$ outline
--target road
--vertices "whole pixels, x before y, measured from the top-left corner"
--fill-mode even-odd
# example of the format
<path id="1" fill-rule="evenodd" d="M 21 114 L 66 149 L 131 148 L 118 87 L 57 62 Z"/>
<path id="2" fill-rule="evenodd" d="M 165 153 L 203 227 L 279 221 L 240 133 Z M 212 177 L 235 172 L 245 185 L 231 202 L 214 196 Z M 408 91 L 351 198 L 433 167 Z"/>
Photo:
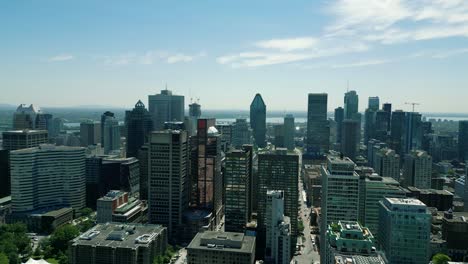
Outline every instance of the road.
<path id="1" fill-rule="evenodd" d="M 310 214 L 311 208 L 308 208 L 306 204 L 302 200 L 302 196 L 303 188 L 302 179 L 299 179 L 299 192 L 301 199 L 300 213 L 300 217 L 304 225 L 304 239 L 305 237 L 304 245 L 301 250 L 301 255 L 294 256 L 293 260 L 297 261 L 298 264 L 314 264 L 320 262 L 320 257 L 317 251 L 317 247 L 312 242 L 310 231 L 311 231 L 310 226 Z"/>
<path id="2" fill-rule="evenodd" d="M 178 253 L 179 253 L 179 257 L 177 259 L 174 263 L 175 264 L 186 264 L 187 262 L 187 252 L 185 248 L 181 248 L 183 249 L 180 249 Z"/>

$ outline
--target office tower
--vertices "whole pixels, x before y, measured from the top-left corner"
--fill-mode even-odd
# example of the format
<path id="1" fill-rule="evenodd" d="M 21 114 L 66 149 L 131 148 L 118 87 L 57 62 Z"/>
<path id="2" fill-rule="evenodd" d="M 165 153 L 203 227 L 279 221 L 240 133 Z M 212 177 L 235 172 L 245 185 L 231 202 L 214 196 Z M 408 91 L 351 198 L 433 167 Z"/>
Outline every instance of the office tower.
<path id="1" fill-rule="evenodd" d="M 407 194 L 406 190 L 400 186 L 399 182 L 392 178 L 388 177 L 384 177 L 374 174 L 369 176 L 361 177 L 360 182 L 360 195 L 359 199 L 360 203 L 359 210 L 359 222 L 368 227 L 372 233 L 376 237 L 378 236 L 379 216 L 379 201 L 386 197 L 391 198 L 405 198 Z"/>
<path id="2" fill-rule="evenodd" d="M 197 136 L 191 139 L 191 148 L 190 152 L 191 158 L 190 170 L 191 180 L 191 206 L 211 212 L 209 229 L 213 229 L 220 224 L 223 213 L 223 175 L 221 169 L 222 158 L 221 153 L 221 142 L 220 135 L 215 126 L 215 119 L 199 119 L 197 127 Z"/>
<path id="3" fill-rule="evenodd" d="M 20 104 L 13 115 L 13 130 L 35 129 L 36 129 L 36 118 L 38 114 L 42 113 L 40 108 L 37 107 L 33 105 L 32 104 L 28 106 L 24 104 Z"/>
<path id="4" fill-rule="evenodd" d="M 359 99 L 356 91 L 351 90 L 353 91 L 346 92 L 344 98 L 344 107 L 345 119 L 357 119 L 355 114 L 358 114 L 358 107 Z"/>
<path id="5" fill-rule="evenodd" d="M 77 237 L 69 242 L 69 260 L 70 264 L 97 264 L 101 263 L 112 264 L 133 264 L 137 263 L 146 264 L 152 264 L 157 256 L 164 256 L 167 246 L 167 229 L 159 225 L 123 224 L 110 223 L 108 224 L 99 224 Z"/>
<path id="6" fill-rule="evenodd" d="M 148 179 L 149 169 L 148 164 L 149 152 L 149 148 L 147 144 L 144 144 L 139 150 L 137 155 L 140 162 L 140 199 L 143 200 L 147 200 L 148 198 Z"/>
<path id="7" fill-rule="evenodd" d="M 149 134 L 152 130 L 153 122 L 150 114 L 145 107 L 145 105 L 139 100 L 135 105 L 134 109 L 130 111 L 126 111 L 125 120 L 125 125 L 127 132 L 127 145 L 127 157 L 137 157 L 139 149 L 148 141 Z"/>
<path id="8" fill-rule="evenodd" d="M 446 242 L 447 254 L 451 257 L 453 261 L 466 261 L 468 250 L 468 219 L 465 212 L 454 212 L 451 210 L 447 210 L 449 211 L 444 212 L 444 216 L 442 220 L 442 239 Z"/>
<path id="9" fill-rule="evenodd" d="M 12 211 L 16 213 L 30 212 L 40 209 L 47 209 L 61 207 L 71 207 L 76 210 L 81 209 L 85 207 L 85 149 L 80 147 L 71 147 L 48 145 L 43 144 L 38 147 L 25 149 L 10 151 L 11 181 Z"/>
<path id="10" fill-rule="evenodd" d="M 119 124 L 112 112 L 106 111 L 101 117 L 101 143 L 104 148 L 104 153 L 107 154 L 120 150 L 120 129 Z"/>
<path id="11" fill-rule="evenodd" d="M 255 236 L 247 236 L 242 233 L 211 231 L 206 231 L 195 234 L 196 235 L 187 247 L 187 264 L 222 264 L 234 262 L 240 264 L 255 264 Z"/>
<path id="12" fill-rule="evenodd" d="M 360 124 L 358 121 L 349 119 L 345 119 L 342 123 L 342 135 L 341 152 L 352 160 L 356 160 L 355 159 L 358 153 L 359 143 L 357 140 L 359 137 L 358 133 L 360 133 Z"/>
<path id="13" fill-rule="evenodd" d="M 265 221 L 266 229 L 266 248 L 265 259 L 268 263 L 289 264 L 292 255 L 290 251 L 291 249 L 291 222 L 290 218 L 284 215 L 284 191 L 268 190 L 266 196 L 267 200 L 266 205 L 266 223 Z"/>
<path id="14" fill-rule="evenodd" d="M 316 157 L 321 157 L 326 154 L 329 150 L 330 132 L 329 124 L 327 118 L 327 100 L 328 96 L 325 92 L 321 94 L 308 94 L 308 107 L 306 145 L 306 150 L 307 154 Z"/>
<path id="15" fill-rule="evenodd" d="M 344 119 L 344 109 L 341 107 L 339 107 L 335 109 L 334 115 L 334 119 L 336 123 L 336 143 L 341 143 L 342 137 L 342 123 Z"/>
<path id="16" fill-rule="evenodd" d="M 382 107 L 382 110 L 388 113 L 387 116 L 388 117 L 387 124 L 388 131 L 390 131 L 391 127 L 391 120 L 392 108 L 392 104 L 390 103 L 384 103 Z"/>
<path id="17" fill-rule="evenodd" d="M 295 120 L 293 115 L 289 114 L 284 117 L 284 143 L 285 147 L 289 150 L 294 150 L 295 146 L 295 142 L 294 140 L 296 128 L 295 127 Z"/>
<path id="18" fill-rule="evenodd" d="M 378 238 L 379 244 L 387 259 L 388 263 L 404 263 L 427 264 L 430 256 L 429 251 L 431 228 L 431 215 L 427 208 L 423 203 L 416 199 L 390 198 L 386 198 L 379 202 L 379 234 Z"/>
<path id="19" fill-rule="evenodd" d="M 225 203 L 225 231 L 232 232 L 244 232 L 246 224 L 250 221 L 252 211 L 251 204 L 252 196 L 251 198 L 252 168 L 251 164 L 252 160 L 252 149 L 248 148 L 241 150 L 232 150 L 227 153 L 226 152 L 224 177 L 225 181 L 224 187 Z"/>
<path id="20" fill-rule="evenodd" d="M 63 118 L 53 118 L 51 127 L 48 132 L 49 132 L 49 136 L 50 138 L 54 138 L 58 136 L 63 130 L 64 125 L 64 121 Z"/>
<path id="21" fill-rule="evenodd" d="M 266 146 L 266 105 L 263 100 L 260 94 L 257 93 L 254 98 L 250 106 L 250 124 L 252 129 L 255 142 L 257 146 L 262 148 Z"/>
<path id="22" fill-rule="evenodd" d="M 388 122 L 390 118 L 390 114 L 387 112 L 383 110 L 379 110 L 375 113 L 374 130 L 374 138 L 379 140 L 382 141 L 387 141 L 388 129 Z"/>
<path id="23" fill-rule="evenodd" d="M 377 253 L 375 249 L 375 239 L 372 232 L 368 228 L 363 226 L 358 221 L 338 221 L 327 226 L 326 234 L 327 238 L 327 244 L 322 246 L 326 248 L 325 264 L 358 264 L 371 263 L 376 264 L 385 263 L 381 257 Z"/>
<path id="24" fill-rule="evenodd" d="M 11 151 L 15 150 L 28 148 L 35 147 L 39 146 L 40 144 L 44 144 L 48 142 L 48 132 L 45 130 L 17 130 L 13 131 L 6 131 L 2 133 L 3 139 L 2 145 L 3 149 Z"/>
<path id="25" fill-rule="evenodd" d="M 400 156 L 404 154 L 403 149 L 403 144 L 402 144 L 404 132 L 405 125 L 405 121 L 406 113 L 400 110 L 399 110 L 392 112 L 391 119 L 390 140 L 390 147 L 396 151 Z"/>
<path id="26" fill-rule="evenodd" d="M 329 155 L 327 158 L 327 165 L 322 167 L 322 182 L 321 229 L 321 233 L 320 235 L 324 245 L 328 244 L 325 233 L 327 226 L 334 222 L 343 221 L 358 221 L 359 203 L 359 176 L 355 171 L 355 163 L 349 158 L 341 156 L 340 157 Z M 326 257 L 325 247 L 321 247 L 321 262 L 325 263 L 325 255 Z"/>
<path id="27" fill-rule="evenodd" d="M 221 136 L 221 143 L 223 152 L 227 153 L 232 144 L 233 136 L 233 125 L 231 124 L 221 123 L 217 123 L 216 126 L 217 130 L 220 132 Z"/>
<path id="28" fill-rule="evenodd" d="M 128 193 L 122 191 L 116 190 L 110 190 L 106 195 L 102 197 L 97 200 L 97 210 L 96 221 L 100 224 L 114 221 L 113 220 L 112 217 L 115 209 L 127 203 L 129 198 Z"/>
<path id="29" fill-rule="evenodd" d="M 201 105 L 195 102 L 191 104 L 189 104 L 189 119 L 190 127 L 188 128 L 189 136 L 193 136 L 196 135 L 197 122 L 198 120 L 201 116 Z"/>
<path id="30" fill-rule="evenodd" d="M 387 148 L 381 148 L 376 154 L 373 168 L 378 175 L 386 177 L 390 177 L 398 181 L 400 180 L 400 157 L 394 150 Z"/>
<path id="31" fill-rule="evenodd" d="M 376 111 L 370 109 L 366 109 L 364 116 L 365 121 L 364 128 L 364 144 L 367 144 L 370 140 L 375 139 L 376 126 L 375 119 L 376 115 Z"/>
<path id="32" fill-rule="evenodd" d="M 404 180 L 405 186 L 412 186 L 423 189 L 427 189 L 431 188 L 432 170 L 432 158 L 427 152 L 418 150 L 417 151 L 413 151 L 405 156 L 404 169 Z"/>
<path id="33" fill-rule="evenodd" d="M 240 148 L 242 145 L 247 144 L 252 144 L 252 131 L 247 122 L 246 119 L 237 118 L 235 122 L 232 127 L 232 146 L 235 148 Z"/>
<path id="34" fill-rule="evenodd" d="M 132 196 L 137 196 L 140 191 L 140 167 L 139 160 L 133 157 L 127 158 L 120 158 L 116 156 L 104 155 L 102 156 L 90 156 L 86 157 L 86 201 L 87 207 L 96 208 L 96 200 L 112 190 L 119 190 L 127 192 Z"/>
<path id="35" fill-rule="evenodd" d="M 258 192 L 258 230 L 259 234 L 258 239 L 258 245 L 260 249 L 264 248 L 266 227 L 267 190 L 282 190 L 284 193 L 285 209 L 285 215 L 294 220 L 291 223 L 291 252 L 294 252 L 294 248 L 298 235 L 297 223 L 298 211 L 298 201 L 299 197 L 298 190 L 298 177 L 300 165 L 298 154 L 288 153 L 286 149 L 277 149 L 274 151 L 266 151 L 258 155 L 258 175 L 259 183 L 257 188 Z"/>
<path id="36" fill-rule="evenodd" d="M 0 198 L 7 197 L 5 196 L 10 196 L 11 189 L 10 184 L 11 186 L 10 169 L 9 152 L 8 150 L 0 149 Z"/>
<path id="37" fill-rule="evenodd" d="M 403 136 L 402 140 L 403 150 L 405 154 L 411 152 L 412 150 L 416 150 L 421 149 L 422 145 L 422 140 L 423 134 L 422 127 L 421 114 L 412 112 L 406 114 L 405 121 L 405 125 L 403 131 Z"/>
<path id="38" fill-rule="evenodd" d="M 276 124 L 274 125 L 273 126 L 273 130 L 274 136 L 273 145 L 278 148 L 283 148 L 285 147 L 284 142 L 284 137 L 285 133 L 284 128 L 284 124 Z"/>
<path id="39" fill-rule="evenodd" d="M 378 111 L 380 106 L 380 101 L 378 96 L 374 96 L 376 97 L 369 97 L 368 100 L 368 109 L 375 111 Z"/>
<path id="40" fill-rule="evenodd" d="M 468 121 L 459 121 L 458 143 L 458 145 L 459 161 L 463 161 L 468 160 Z"/>
<path id="41" fill-rule="evenodd" d="M 182 224 L 182 215 L 188 204 L 188 196 L 189 180 L 187 176 L 188 150 L 188 139 L 186 131 L 172 130 L 152 131 L 149 146 L 149 168 L 150 172 L 148 181 L 149 183 L 148 190 L 149 222 L 152 223 L 162 224 L 168 228 L 168 236 L 170 241 L 176 241 L 180 234 L 180 228 Z"/>
<path id="42" fill-rule="evenodd" d="M 86 121 L 88 122 L 84 122 L 80 123 L 80 132 L 81 146 L 86 147 L 100 143 L 101 143 L 101 125 L 100 123 L 96 123 L 92 121 Z"/>
<path id="43" fill-rule="evenodd" d="M 36 116 L 34 128 L 37 130 L 45 130 L 50 131 L 50 130 L 52 127 L 52 123 L 53 117 L 51 114 L 47 114 L 40 112 L 36 115 Z"/>
<path id="44" fill-rule="evenodd" d="M 153 131 L 162 130 L 164 126 L 164 122 L 173 121 L 177 121 L 184 122 L 184 96 L 178 95 L 173 95 L 171 90 L 165 90 L 161 90 L 161 94 L 151 95 L 148 96 L 148 101 L 149 111 L 152 117 L 153 121 Z"/>

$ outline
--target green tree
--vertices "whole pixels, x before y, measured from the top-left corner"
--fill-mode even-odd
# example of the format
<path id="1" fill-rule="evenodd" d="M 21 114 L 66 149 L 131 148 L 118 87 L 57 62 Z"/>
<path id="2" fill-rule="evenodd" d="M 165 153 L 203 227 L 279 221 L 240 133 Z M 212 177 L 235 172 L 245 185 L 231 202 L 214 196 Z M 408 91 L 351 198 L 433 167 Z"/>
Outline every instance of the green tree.
<path id="1" fill-rule="evenodd" d="M 50 237 L 50 245 L 52 248 L 52 252 L 53 254 L 57 254 L 60 252 L 65 252 L 68 248 L 68 242 L 73 239 L 79 235 L 79 229 L 75 226 L 68 224 L 58 228 L 54 231 Z"/>
<path id="2" fill-rule="evenodd" d="M 9 260 L 8 258 L 4 253 L 0 252 L 0 264 L 9 264 Z"/>
<path id="3" fill-rule="evenodd" d="M 304 232 L 304 225 L 302 221 L 300 220 L 298 220 L 298 230 L 300 233 Z"/>
<path id="4" fill-rule="evenodd" d="M 451 260 L 451 258 L 445 254 L 439 253 L 435 255 L 434 255 L 432 259 L 432 262 L 435 264 L 447 264 L 449 260 L 450 262 Z"/>
<path id="5" fill-rule="evenodd" d="M 90 208 L 86 207 L 86 208 L 81 209 L 79 212 L 82 217 L 86 217 L 90 216 L 93 212 L 94 211 Z"/>

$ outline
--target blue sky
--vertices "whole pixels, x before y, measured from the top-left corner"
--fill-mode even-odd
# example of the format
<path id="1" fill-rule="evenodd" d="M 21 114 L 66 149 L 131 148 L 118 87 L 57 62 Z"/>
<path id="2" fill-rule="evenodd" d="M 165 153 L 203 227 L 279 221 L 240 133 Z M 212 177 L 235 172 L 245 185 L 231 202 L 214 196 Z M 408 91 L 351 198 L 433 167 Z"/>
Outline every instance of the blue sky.
<path id="1" fill-rule="evenodd" d="M 132 107 L 139 98 L 147 102 L 147 95 L 156 93 L 167 85 L 176 93 L 185 95 L 188 103 L 191 97 L 199 99 L 204 109 L 247 109 L 256 92 L 262 94 L 269 110 L 307 110 L 307 93 L 324 92 L 329 93 L 329 110 L 341 105 L 347 85 L 359 93 L 361 111 L 367 106 L 367 96 L 380 96 L 382 102 L 392 102 L 396 108 L 409 110 L 408 101 L 422 103 L 417 109 L 424 112 L 468 112 L 468 0 L 349 0 L 271 1 L 5 1 L 0 2 L 0 103 L 32 103 L 42 106 L 102 105 Z"/>

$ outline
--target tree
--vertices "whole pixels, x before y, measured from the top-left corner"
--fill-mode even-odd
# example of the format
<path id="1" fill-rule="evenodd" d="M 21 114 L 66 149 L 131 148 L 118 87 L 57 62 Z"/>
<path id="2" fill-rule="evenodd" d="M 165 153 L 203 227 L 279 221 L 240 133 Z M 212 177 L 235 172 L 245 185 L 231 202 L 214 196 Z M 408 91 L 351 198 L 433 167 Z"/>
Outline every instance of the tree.
<path id="1" fill-rule="evenodd" d="M 52 247 L 52 251 L 54 254 L 58 254 L 60 252 L 65 252 L 68 248 L 68 242 L 78 236 L 80 232 L 79 232 L 78 228 L 72 225 L 68 224 L 67 224 L 56 229 L 52 234 L 50 238 L 50 246 Z"/>
<path id="2" fill-rule="evenodd" d="M 0 252 L 0 264 L 9 264 L 9 260 L 8 258 L 4 253 Z"/>
<path id="3" fill-rule="evenodd" d="M 90 208 L 86 207 L 86 208 L 81 209 L 79 212 L 82 217 L 86 217 L 90 216 L 93 212 L 94 211 Z"/>
<path id="4" fill-rule="evenodd" d="M 447 264 L 449 260 L 450 262 L 451 260 L 451 258 L 445 254 L 439 253 L 435 255 L 434 255 L 432 259 L 432 262 L 435 264 Z"/>

